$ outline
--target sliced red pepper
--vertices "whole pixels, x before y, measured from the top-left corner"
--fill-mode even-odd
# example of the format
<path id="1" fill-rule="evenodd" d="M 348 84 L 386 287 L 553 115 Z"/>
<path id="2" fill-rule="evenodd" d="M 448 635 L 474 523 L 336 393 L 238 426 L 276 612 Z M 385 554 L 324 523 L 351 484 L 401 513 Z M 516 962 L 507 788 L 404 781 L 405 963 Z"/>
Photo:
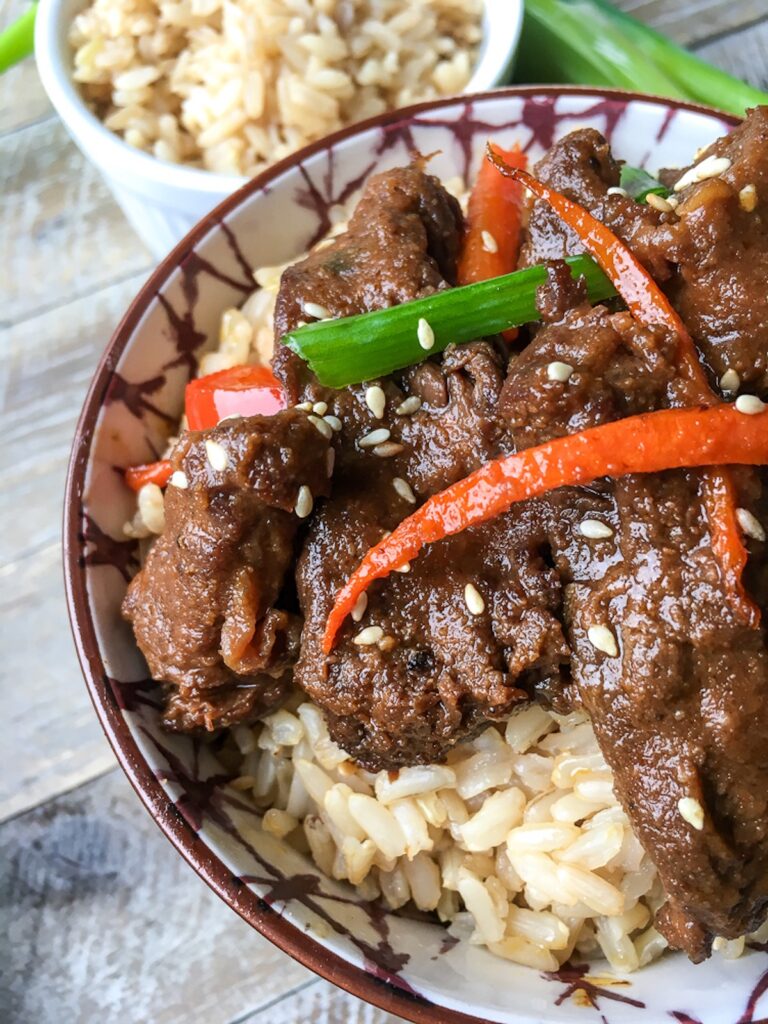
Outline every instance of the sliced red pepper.
<path id="1" fill-rule="evenodd" d="M 519 183 L 502 175 L 494 165 L 484 159 L 469 199 L 467 220 L 468 226 L 463 241 L 458 267 L 458 284 L 464 285 L 486 280 L 510 273 L 516 269 L 521 240 L 524 188 Z M 509 166 L 525 170 L 528 159 L 517 144 L 507 151 L 489 142 L 489 148 Z M 506 341 L 514 341 L 518 332 L 515 327 L 502 333 Z"/>
<path id="2" fill-rule="evenodd" d="M 661 289 L 625 243 L 581 206 L 535 179 L 524 170 L 506 164 L 489 145 L 486 157 L 502 174 L 524 185 L 549 205 L 560 218 L 575 231 L 585 248 L 599 264 L 638 321 L 647 325 L 662 324 L 679 337 L 679 368 L 689 384 L 690 401 L 709 404 L 717 400 L 708 383 L 691 335 Z M 736 517 L 735 489 L 726 470 L 711 470 L 705 478 L 705 501 L 713 547 L 734 607 L 748 625 L 755 626 L 760 618 L 759 610 L 743 589 L 742 576 L 747 557 Z"/>
<path id="3" fill-rule="evenodd" d="M 563 486 L 586 485 L 602 477 L 725 464 L 765 465 L 768 461 L 768 412 L 747 416 L 729 403 L 703 408 L 671 409 L 637 415 L 608 423 L 494 460 L 430 499 L 370 551 L 337 595 L 324 632 L 323 650 L 330 654 L 339 629 L 361 594 L 374 582 L 414 559 L 423 547 L 506 512 L 512 505 Z"/>
<path id="4" fill-rule="evenodd" d="M 286 407 L 286 398 L 281 385 L 268 366 L 241 365 L 192 380 L 187 385 L 185 395 L 185 408 L 189 430 L 201 430 L 213 428 L 223 419 L 230 416 L 272 415 Z"/>
<path id="5" fill-rule="evenodd" d="M 153 483 L 163 488 L 168 482 L 172 473 L 172 468 L 169 460 L 162 460 L 153 463 L 134 466 L 126 469 L 124 475 L 126 483 L 133 491 L 138 492 L 145 484 Z"/>

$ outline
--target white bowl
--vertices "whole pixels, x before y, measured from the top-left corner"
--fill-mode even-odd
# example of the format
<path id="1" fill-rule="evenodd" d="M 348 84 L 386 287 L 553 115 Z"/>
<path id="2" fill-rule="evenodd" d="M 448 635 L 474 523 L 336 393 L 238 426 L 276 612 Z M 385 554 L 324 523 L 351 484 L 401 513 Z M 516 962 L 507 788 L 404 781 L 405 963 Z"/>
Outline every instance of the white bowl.
<path id="1" fill-rule="evenodd" d="M 226 175 L 164 162 L 127 144 L 123 139 L 106 128 L 88 108 L 72 78 L 72 55 L 67 36 L 72 19 L 84 5 L 85 0 L 40 0 L 35 29 L 35 53 L 41 79 L 48 95 L 74 141 L 86 157 L 95 164 L 132 226 L 157 258 L 164 256 L 208 211 L 247 181 L 245 177 Z M 486 0 L 481 51 L 475 71 L 467 87 L 467 92 L 484 91 L 507 81 L 511 72 L 521 30 L 523 7 L 522 0 Z"/>
<path id="2" fill-rule="evenodd" d="M 489 134 L 503 147 L 519 141 L 533 163 L 560 135 L 589 124 L 608 136 L 617 155 L 651 170 L 685 164 L 695 150 L 727 131 L 735 119 L 680 102 L 565 86 L 511 90 L 420 106 L 313 145 L 266 172 L 209 214 L 158 268 L 144 286 L 112 338 L 89 391 L 73 447 L 65 509 L 65 567 L 70 612 L 80 658 L 96 709 L 117 755 L 139 795 L 170 840 L 227 903 L 274 942 L 313 970 L 400 1017 L 426 1024 L 658 1024 L 729 1024 L 767 1020 L 766 954 L 756 948 L 731 963 L 719 957 L 695 967 L 681 954 L 668 955 L 633 975 L 621 977 L 600 961 L 543 973 L 505 961 L 469 943 L 452 944 L 439 924 L 389 912 L 361 900 L 350 887 L 323 876 L 314 864 L 258 827 L 256 809 L 230 790 L 211 750 L 188 736 L 170 736 L 161 729 L 157 701 L 131 631 L 118 612 L 138 551 L 121 531 L 136 502 L 115 469 L 155 459 L 171 422 L 180 414 L 191 360 L 216 338 L 221 313 L 253 288 L 252 267 L 283 262 L 302 252 L 327 227 L 329 210 L 366 174 L 408 162 L 411 145 L 438 154 L 429 166 L 440 178 L 475 176 Z"/>

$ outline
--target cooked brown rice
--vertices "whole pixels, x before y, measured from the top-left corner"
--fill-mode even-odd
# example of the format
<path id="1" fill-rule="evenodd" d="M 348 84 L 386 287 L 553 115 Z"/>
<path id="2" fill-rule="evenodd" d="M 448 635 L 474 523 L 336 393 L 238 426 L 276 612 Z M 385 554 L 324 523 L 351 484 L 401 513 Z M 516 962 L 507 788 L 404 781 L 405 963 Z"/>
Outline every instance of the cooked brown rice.
<path id="1" fill-rule="evenodd" d="M 226 174 L 251 175 L 304 145 L 345 125 L 409 103 L 461 92 L 469 81 L 481 38 L 482 0 L 95 0 L 73 20 L 69 38 L 74 52 L 75 80 L 105 125 L 135 146 L 163 160 L 183 163 Z"/>

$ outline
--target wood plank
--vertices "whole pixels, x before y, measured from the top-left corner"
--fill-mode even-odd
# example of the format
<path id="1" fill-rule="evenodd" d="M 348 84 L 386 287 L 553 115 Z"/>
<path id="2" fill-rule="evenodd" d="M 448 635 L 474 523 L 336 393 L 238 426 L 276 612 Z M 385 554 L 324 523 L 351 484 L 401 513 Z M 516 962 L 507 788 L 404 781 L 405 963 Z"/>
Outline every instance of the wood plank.
<path id="1" fill-rule="evenodd" d="M 0 345 L 5 357 L 0 363 L 0 425 L 5 441 L 0 459 L 3 500 L 0 504 L 0 632 L 4 654 L 0 668 L 0 685 L 4 710 L 0 723 L 0 821 L 102 772 L 114 763 L 90 704 L 71 641 L 63 595 L 60 541 L 60 514 L 66 468 L 75 422 L 93 369 L 111 331 L 144 278 L 140 275 L 0 332 Z"/>
<path id="2" fill-rule="evenodd" d="M 699 56 L 757 87 L 768 91 L 768 19 L 759 24 L 732 34 L 695 49 Z"/>
<path id="3" fill-rule="evenodd" d="M 764 0 L 729 0 L 728 4 L 720 0 L 613 0 L 616 6 L 651 25 L 683 45 L 691 45 L 733 31 L 757 21 L 766 15 L 766 6 Z"/>
<path id="4" fill-rule="evenodd" d="M 3 216 L 0 220 L 0 249 L 10 261 L 0 323 L 1 327 L 88 294 L 118 279 L 150 268 L 153 259 L 128 224 L 95 168 L 80 154 L 57 119 L 51 119 L 0 138 L 0 192 L 3 196 Z"/>
<path id="5" fill-rule="evenodd" d="M 70 1024 L 227 1024 L 258 1012 L 315 977 L 270 944 L 223 904 L 179 857 L 142 808 L 121 771 L 114 771 L 0 827 L 0 917 L 11 926 L 3 953 L 4 992 L 0 1012 L 4 1024 L 63 1022 Z M 376 1018 L 376 1024 L 389 1024 L 390 1018 Z M 277 1020 L 270 1012 L 259 1021 Z"/>
<path id="6" fill-rule="evenodd" d="M 0 76 L 0 136 L 4 133 L 12 131 L 52 115 L 53 109 L 40 81 L 33 58 L 29 58 Z M 0 31 L 12 22 L 29 6 L 30 0 L 4 0 L 0 7 Z"/>

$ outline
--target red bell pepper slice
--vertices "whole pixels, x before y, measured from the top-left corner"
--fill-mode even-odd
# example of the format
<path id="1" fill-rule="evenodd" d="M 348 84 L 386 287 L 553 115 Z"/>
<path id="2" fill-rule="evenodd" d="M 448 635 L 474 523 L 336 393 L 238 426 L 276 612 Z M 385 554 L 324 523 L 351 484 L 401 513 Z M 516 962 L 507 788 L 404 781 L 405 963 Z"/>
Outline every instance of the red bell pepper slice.
<path id="1" fill-rule="evenodd" d="M 273 415 L 287 406 L 284 390 L 268 366 L 241 365 L 192 380 L 187 385 L 185 395 L 185 408 L 189 430 L 201 430 L 213 428 L 223 419 L 229 416 Z"/>
<path id="2" fill-rule="evenodd" d="M 748 416 L 728 403 L 705 408 L 671 409 L 642 414 L 607 423 L 489 462 L 467 477 L 427 500 L 417 511 L 400 523 L 395 530 L 369 551 L 346 584 L 339 591 L 324 630 L 323 647 L 326 654 L 331 653 L 340 626 L 368 585 L 414 559 L 424 546 L 491 519 L 507 511 L 515 503 L 539 496 L 558 487 L 584 485 L 606 476 L 659 472 L 671 469 L 728 464 L 765 465 L 768 461 L 768 411 Z"/>
<path id="3" fill-rule="evenodd" d="M 599 264 L 638 321 L 647 325 L 662 324 L 679 337 L 679 368 L 688 382 L 691 403 L 709 404 L 718 400 L 709 385 L 691 336 L 666 296 L 626 244 L 581 206 L 535 179 L 524 170 L 508 165 L 488 146 L 487 159 L 505 176 L 524 185 L 549 205 L 558 216 L 575 231 L 585 248 Z M 748 557 L 737 522 L 735 489 L 727 471 L 712 469 L 705 477 L 705 500 L 713 550 L 717 558 L 734 607 L 748 625 L 755 626 L 760 618 L 759 609 L 745 592 L 741 579 Z"/>
<path id="4" fill-rule="evenodd" d="M 126 483 L 133 491 L 138 492 L 145 484 L 153 483 L 161 487 L 165 487 L 169 480 L 172 473 L 172 468 L 169 460 L 162 460 L 153 463 L 134 466 L 126 469 L 124 475 Z"/>

